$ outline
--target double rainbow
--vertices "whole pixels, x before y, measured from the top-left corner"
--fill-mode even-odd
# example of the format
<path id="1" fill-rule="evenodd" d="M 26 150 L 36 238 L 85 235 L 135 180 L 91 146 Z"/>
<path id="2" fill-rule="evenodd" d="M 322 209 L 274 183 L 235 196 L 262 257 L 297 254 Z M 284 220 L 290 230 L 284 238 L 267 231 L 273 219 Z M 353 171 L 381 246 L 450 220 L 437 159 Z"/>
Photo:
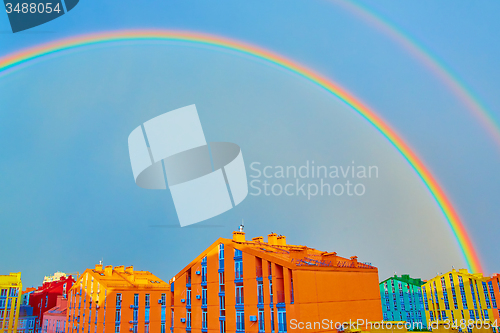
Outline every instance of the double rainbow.
<path id="1" fill-rule="evenodd" d="M 482 272 L 481 262 L 470 238 L 460 218 L 443 190 L 430 172 L 416 154 L 388 124 L 365 105 L 358 99 L 337 84 L 305 67 L 273 52 L 242 42 L 207 34 L 182 31 L 160 30 L 126 30 L 124 31 L 107 32 L 77 36 L 48 43 L 0 58 L 0 77 L 30 64 L 40 58 L 63 51 L 110 43 L 150 41 L 181 42 L 206 45 L 245 54 L 262 60 L 290 71 L 314 83 L 337 97 L 348 105 L 372 125 L 401 153 L 423 182 L 440 208 L 458 244 L 470 272 Z"/>

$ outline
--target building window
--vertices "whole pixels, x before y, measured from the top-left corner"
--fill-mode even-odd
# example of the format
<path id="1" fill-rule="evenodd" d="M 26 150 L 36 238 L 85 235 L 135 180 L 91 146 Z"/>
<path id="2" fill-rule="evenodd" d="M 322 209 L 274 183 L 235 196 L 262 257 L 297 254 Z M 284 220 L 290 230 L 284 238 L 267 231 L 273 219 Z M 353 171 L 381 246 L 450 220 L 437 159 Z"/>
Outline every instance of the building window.
<path id="1" fill-rule="evenodd" d="M 206 283 L 207 281 L 207 266 L 205 265 L 206 266 L 202 266 L 201 273 L 202 271 L 202 283 Z"/>
<path id="2" fill-rule="evenodd" d="M 287 326 L 286 315 L 286 311 L 284 310 L 278 310 L 278 332 L 280 333 L 287 332 Z"/>
<path id="3" fill-rule="evenodd" d="M 272 279 L 270 279 L 269 282 L 270 299 L 270 304 L 273 304 L 273 288 Z"/>
<path id="4" fill-rule="evenodd" d="M 265 332 L 265 327 L 264 312 L 263 310 L 259 310 L 258 313 L 258 318 L 259 332 Z"/>
<path id="5" fill-rule="evenodd" d="M 220 317 L 225 317 L 225 296 L 219 296 L 219 303 L 220 313 Z"/>
<path id="6" fill-rule="evenodd" d="M 226 327 L 225 320 L 221 320 L 219 321 L 220 327 L 220 333 L 226 333 Z"/>
<path id="7" fill-rule="evenodd" d="M 495 310 L 497 307 L 496 299 L 492 283 L 492 281 L 489 281 L 488 284 L 488 286 L 490 294 L 492 306 Z"/>
<path id="8" fill-rule="evenodd" d="M 207 306 L 207 288 L 205 287 L 203 288 L 202 289 L 202 306 Z"/>
<path id="9" fill-rule="evenodd" d="M 468 309 L 467 298 L 466 299 L 465 289 L 462 276 L 458 276 L 460 292 L 461 293 L 462 303 L 464 309 Z"/>
<path id="10" fill-rule="evenodd" d="M 202 313 L 202 329 L 207 329 L 208 327 L 208 322 L 207 324 L 208 319 L 208 315 L 206 310 L 203 310 Z"/>
<path id="11" fill-rule="evenodd" d="M 243 285 L 236 285 L 235 288 L 236 300 L 236 304 L 239 305 L 243 304 L 244 302 L 244 296 L 243 289 Z"/>
<path id="12" fill-rule="evenodd" d="M 244 311 L 241 310 L 237 310 L 236 313 L 236 331 L 239 332 L 244 332 L 245 328 L 245 324 Z"/>
<path id="13" fill-rule="evenodd" d="M 225 275 L 224 271 L 220 272 L 219 273 L 219 292 L 225 292 Z"/>
<path id="14" fill-rule="evenodd" d="M 257 286 L 258 302 L 259 304 L 263 304 L 264 302 L 263 282 L 261 281 L 259 281 Z"/>
<path id="15" fill-rule="evenodd" d="M 186 317 L 186 327 L 187 329 L 191 329 L 191 311 L 189 310 L 187 310 Z"/>
<path id="16" fill-rule="evenodd" d="M 235 279 L 243 279 L 243 264 L 241 260 L 239 260 L 234 262 L 235 266 Z"/>
<path id="17" fill-rule="evenodd" d="M 116 296 L 116 306 L 117 308 L 121 307 L 122 299 L 122 295 L 121 293 L 117 293 Z"/>
<path id="18" fill-rule="evenodd" d="M 275 331 L 275 327 L 274 310 L 275 309 L 271 308 L 271 332 L 274 333 Z"/>
<path id="19" fill-rule="evenodd" d="M 145 297 L 145 307 L 150 307 L 150 294 L 146 294 Z"/>
<path id="20" fill-rule="evenodd" d="M 171 332 L 173 332 L 174 318 L 174 310 L 172 307 L 171 312 Z"/>
<path id="21" fill-rule="evenodd" d="M 116 323 L 120 323 L 121 319 L 121 309 L 116 309 L 115 316 L 115 321 Z"/>
<path id="22" fill-rule="evenodd" d="M 219 269 L 223 270 L 224 268 L 224 244 L 219 244 L 219 251 L 218 255 L 219 261 Z"/>

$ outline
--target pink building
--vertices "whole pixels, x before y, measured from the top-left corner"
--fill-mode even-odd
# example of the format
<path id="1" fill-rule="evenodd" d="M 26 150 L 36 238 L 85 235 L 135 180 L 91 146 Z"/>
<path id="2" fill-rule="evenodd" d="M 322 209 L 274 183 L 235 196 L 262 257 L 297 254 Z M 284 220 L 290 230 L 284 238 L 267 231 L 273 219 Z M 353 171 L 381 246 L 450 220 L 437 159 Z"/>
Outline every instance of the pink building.
<path id="1" fill-rule="evenodd" d="M 62 295 L 57 296 L 56 306 L 46 311 L 43 316 L 42 333 L 66 333 L 66 325 L 67 303 L 67 298 Z"/>

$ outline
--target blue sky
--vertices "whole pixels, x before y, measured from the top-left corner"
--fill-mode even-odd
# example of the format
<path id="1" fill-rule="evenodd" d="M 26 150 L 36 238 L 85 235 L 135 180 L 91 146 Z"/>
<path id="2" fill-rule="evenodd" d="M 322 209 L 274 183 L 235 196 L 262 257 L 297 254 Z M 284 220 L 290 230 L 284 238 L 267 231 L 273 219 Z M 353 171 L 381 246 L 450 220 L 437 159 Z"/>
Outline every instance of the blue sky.
<path id="1" fill-rule="evenodd" d="M 290 241 L 373 262 L 379 268 L 381 280 L 396 271 L 426 278 L 464 264 L 448 228 L 428 193 L 401 156 L 374 129 L 332 96 L 291 73 L 248 58 L 212 49 L 159 43 L 154 45 L 143 44 L 94 49 L 47 60 L 0 79 L 0 166 L 3 188 L 0 192 L 1 231 L 9 235 L 22 235 L 22 242 L 12 237 L 0 243 L 1 272 L 22 271 L 25 285 L 35 285 L 54 271 L 80 272 L 104 258 L 105 264 L 124 264 L 151 271 L 166 281 L 218 237 L 228 237 L 243 218 L 246 222 L 249 237 L 275 232 L 287 235 Z M 132 28 L 163 28 L 205 32 L 238 39 L 275 51 L 329 77 L 368 103 L 396 129 L 419 154 L 446 190 L 466 224 L 489 273 L 498 272 L 499 228 L 499 149 L 467 109 L 435 76 L 392 40 L 331 1 L 210 1 L 82 1 L 73 11 L 49 23 L 21 33 L 11 34 L 6 14 L 0 15 L 0 56 L 41 43 L 83 33 Z M 174 228 L 178 224 L 169 192 L 145 191 L 133 184 L 125 139 L 134 127 L 158 114 L 193 103 L 197 105 L 207 140 L 235 142 L 241 146 L 249 174 L 249 163 L 256 161 L 271 165 L 302 165 L 307 159 L 327 165 L 377 164 L 382 176 L 367 182 L 367 194 L 361 198 L 319 198 L 309 201 L 298 198 L 248 197 L 239 207 L 202 224 L 216 227 Z M 494 15 L 500 4 L 483 1 L 473 3 L 446 1 L 393 2 L 380 0 L 359 2 L 381 14 L 439 56 L 500 119 L 498 47 L 494 42 L 500 24 Z M 19 243 L 14 254 L 6 250 Z M 173 227 L 156 227 L 164 223 Z"/>

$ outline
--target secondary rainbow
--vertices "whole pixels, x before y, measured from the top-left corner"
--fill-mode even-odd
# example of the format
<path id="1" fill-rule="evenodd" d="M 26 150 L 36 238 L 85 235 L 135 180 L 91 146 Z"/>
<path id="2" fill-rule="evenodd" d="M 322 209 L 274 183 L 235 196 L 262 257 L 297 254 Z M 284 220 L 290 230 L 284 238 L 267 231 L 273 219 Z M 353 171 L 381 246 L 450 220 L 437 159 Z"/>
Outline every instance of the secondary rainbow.
<path id="1" fill-rule="evenodd" d="M 441 80 L 444 84 L 468 109 L 487 131 L 494 140 L 496 144 L 500 147 L 500 126 L 498 120 L 494 115 L 466 85 L 457 75 L 423 45 L 383 17 L 367 7 L 355 2 L 340 0 L 342 1 L 334 1 L 335 4 L 355 15 L 365 22 L 376 28 L 394 41 L 426 67 L 437 77 Z"/>
<path id="2" fill-rule="evenodd" d="M 481 262 L 467 231 L 447 196 L 434 177 L 416 154 L 384 120 L 350 93 L 337 84 L 313 71 L 278 54 L 249 44 L 214 35 L 184 31 L 160 30 L 124 30 L 77 36 L 48 43 L 11 54 L 0 59 L 0 77 L 6 74 L 17 70 L 43 57 L 65 51 L 92 46 L 106 44 L 152 41 L 181 42 L 212 46 L 247 55 L 263 60 L 290 71 L 314 83 L 337 97 L 344 102 L 378 130 L 403 156 L 421 179 L 441 210 L 457 242 L 463 257 L 470 271 L 477 272 L 483 272 Z"/>

